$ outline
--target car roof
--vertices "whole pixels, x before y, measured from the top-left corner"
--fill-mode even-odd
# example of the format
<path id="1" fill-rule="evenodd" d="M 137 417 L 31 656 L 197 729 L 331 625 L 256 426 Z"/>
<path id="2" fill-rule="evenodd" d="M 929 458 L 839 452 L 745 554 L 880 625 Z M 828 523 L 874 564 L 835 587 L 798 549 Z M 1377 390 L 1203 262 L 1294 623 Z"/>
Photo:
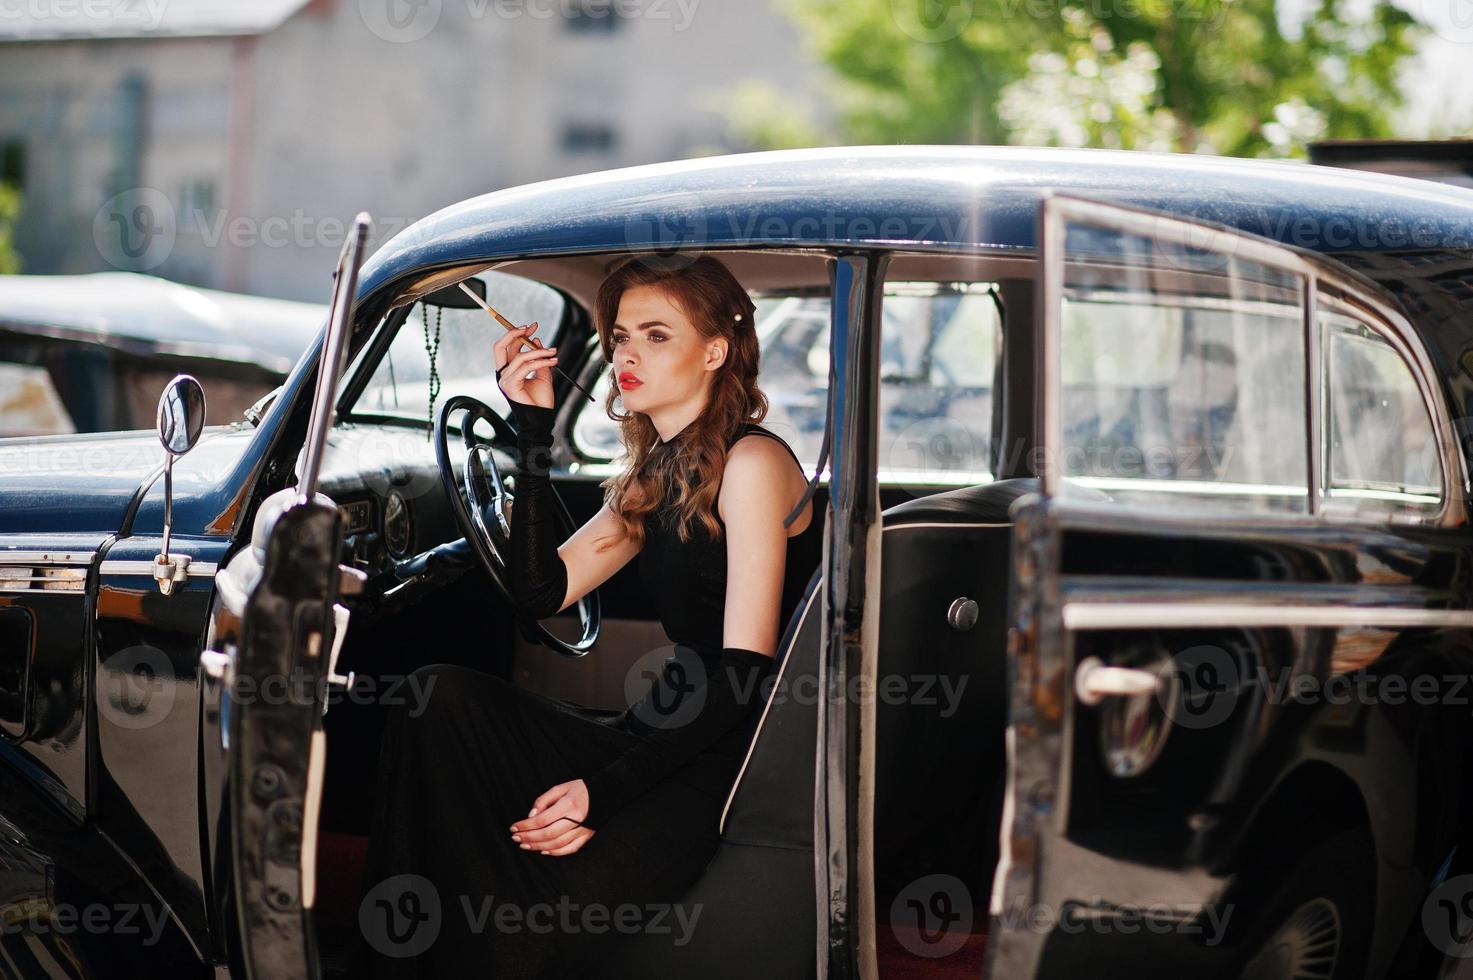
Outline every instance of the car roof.
<path id="1" fill-rule="evenodd" d="M 1163 153 L 972 146 L 844 147 L 737 154 L 627 168 L 539 182 L 471 198 L 436 212 L 396 235 L 366 262 L 360 281 L 360 297 L 415 271 L 461 263 L 511 257 L 669 248 L 723 248 L 756 244 L 798 246 L 918 244 L 1032 250 L 1038 204 L 1051 191 L 1214 221 L 1292 245 L 1325 252 L 1473 248 L 1473 190 L 1386 175 L 1293 163 Z"/>
<path id="2" fill-rule="evenodd" d="M 163 353 L 256 364 L 284 375 L 314 339 L 326 318 L 327 305 L 275 299 L 192 287 L 148 275 L 121 272 L 80 275 L 32 275 L 0 276 L 0 331 L 46 336 L 103 344 L 143 355 Z"/>

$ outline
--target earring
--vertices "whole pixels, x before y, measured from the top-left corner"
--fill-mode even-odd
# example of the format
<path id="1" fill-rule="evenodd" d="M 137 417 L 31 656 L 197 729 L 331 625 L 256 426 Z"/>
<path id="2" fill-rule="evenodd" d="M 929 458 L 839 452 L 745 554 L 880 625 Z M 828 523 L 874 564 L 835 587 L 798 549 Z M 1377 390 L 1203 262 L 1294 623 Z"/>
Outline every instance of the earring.
<path id="1" fill-rule="evenodd" d="M 743 314 L 737 313 L 734 317 L 735 322 L 741 322 L 743 319 Z"/>

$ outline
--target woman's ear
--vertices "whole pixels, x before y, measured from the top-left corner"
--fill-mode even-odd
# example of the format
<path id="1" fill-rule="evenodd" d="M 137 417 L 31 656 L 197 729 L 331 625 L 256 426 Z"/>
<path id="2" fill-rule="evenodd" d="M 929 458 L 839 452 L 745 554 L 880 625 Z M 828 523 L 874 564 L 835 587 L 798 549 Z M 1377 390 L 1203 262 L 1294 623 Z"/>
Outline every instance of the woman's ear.
<path id="1" fill-rule="evenodd" d="M 724 363 L 728 349 L 728 342 L 726 338 L 720 337 L 713 341 L 708 347 L 707 357 L 705 365 L 707 370 L 714 370 L 718 368 Z"/>

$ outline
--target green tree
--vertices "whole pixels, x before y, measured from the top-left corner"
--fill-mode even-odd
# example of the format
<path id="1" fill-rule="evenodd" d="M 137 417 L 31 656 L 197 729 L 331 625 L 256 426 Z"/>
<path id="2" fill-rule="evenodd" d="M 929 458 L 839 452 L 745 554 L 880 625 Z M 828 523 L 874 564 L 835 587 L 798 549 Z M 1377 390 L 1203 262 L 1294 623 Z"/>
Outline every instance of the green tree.
<path id="1" fill-rule="evenodd" d="M 15 274 L 21 271 L 21 259 L 14 246 L 15 229 L 21 210 L 21 195 L 18 188 L 8 183 L 0 182 L 0 274 Z"/>
<path id="2" fill-rule="evenodd" d="M 879 143 L 1017 143 L 1204 151 L 1233 155 L 1300 155 L 1308 139 L 1389 136 L 1402 96 L 1397 81 L 1399 67 L 1414 50 L 1420 27 L 1410 14 L 1385 0 L 1326 0 L 1295 17 L 1277 0 L 789 0 L 783 5 L 835 78 L 831 100 L 840 134 L 846 140 Z M 776 120 L 771 111 L 775 100 L 747 87 L 735 101 L 732 121 L 753 143 L 766 144 L 776 132 L 789 144 L 802 119 Z M 825 141 L 810 124 L 813 142 Z M 761 127 L 743 124 L 755 116 Z"/>

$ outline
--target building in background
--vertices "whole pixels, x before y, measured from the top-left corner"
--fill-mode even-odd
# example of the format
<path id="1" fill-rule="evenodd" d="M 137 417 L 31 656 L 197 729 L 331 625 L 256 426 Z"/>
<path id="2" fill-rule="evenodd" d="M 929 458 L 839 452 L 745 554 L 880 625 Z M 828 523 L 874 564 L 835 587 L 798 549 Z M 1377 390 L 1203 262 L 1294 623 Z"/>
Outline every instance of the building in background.
<path id="1" fill-rule="evenodd" d="M 109 0 L 93 3 L 0 7 L 0 179 L 20 184 L 25 199 L 16 241 L 27 273 L 145 272 L 201 286 L 313 301 L 328 296 L 330 270 L 351 216 L 366 208 L 376 219 L 375 245 L 419 217 L 466 197 L 546 178 L 735 149 L 719 104 L 723 92 L 748 79 L 761 77 L 797 94 L 813 90 L 820 68 L 802 53 L 795 28 L 764 0 Z"/>

